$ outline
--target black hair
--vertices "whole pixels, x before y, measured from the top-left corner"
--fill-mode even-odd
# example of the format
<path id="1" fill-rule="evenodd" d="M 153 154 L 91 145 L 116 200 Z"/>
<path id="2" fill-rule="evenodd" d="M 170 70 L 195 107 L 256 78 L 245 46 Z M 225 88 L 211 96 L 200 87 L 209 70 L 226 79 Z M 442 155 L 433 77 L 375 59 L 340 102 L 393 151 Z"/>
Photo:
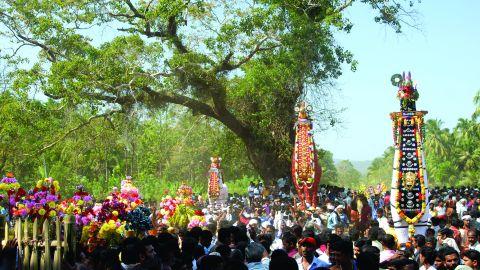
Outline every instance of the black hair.
<path id="1" fill-rule="evenodd" d="M 395 244 L 396 246 L 395 239 L 392 235 L 388 234 L 386 234 L 381 241 L 383 245 L 390 249 L 395 249 Z"/>
<path id="2" fill-rule="evenodd" d="M 437 257 L 437 253 L 435 249 L 430 247 L 429 247 L 426 246 L 421 248 L 420 253 L 425 259 L 428 263 L 429 265 L 433 265 L 436 257 Z"/>
<path id="3" fill-rule="evenodd" d="M 462 257 L 466 257 L 473 261 L 477 260 L 477 263 L 480 263 L 480 253 L 479 251 L 470 249 L 471 250 L 467 250 L 462 253 Z"/>
<path id="4" fill-rule="evenodd" d="M 341 239 L 330 243 L 330 250 L 338 251 L 345 255 L 349 258 L 353 258 L 353 247 L 351 243 L 351 242 Z"/>
<path id="5" fill-rule="evenodd" d="M 424 245 L 425 247 L 426 239 L 424 235 L 417 234 L 415 235 L 414 236 L 414 237 L 419 247 L 422 248 Z"/>
<path id="6" fill-rule="evenodd" d="M 459 253 L 453 248 L 449 246 L 445 246 L 447 247 L 442 247 L 438 252 L 440 257 L 442 261 L 445 261 L 445 257 L 449 255 L 456 254 L 458 258 L 459 257 Z"/>

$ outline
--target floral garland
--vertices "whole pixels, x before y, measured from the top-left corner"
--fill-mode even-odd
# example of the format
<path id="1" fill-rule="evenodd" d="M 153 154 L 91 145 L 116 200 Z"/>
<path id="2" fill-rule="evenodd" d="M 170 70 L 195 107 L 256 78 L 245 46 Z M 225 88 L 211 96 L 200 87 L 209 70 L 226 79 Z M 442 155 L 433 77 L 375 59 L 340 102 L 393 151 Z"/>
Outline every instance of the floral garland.
<path id="1" fill-rule="evenodd" d="M 297 131 L 295 137 L 295 143 L 293 161 L 294 159 L 294 175 L 296 183 L 300 186 L 307 185 L 307 188 L 311 188 L 315 181 L 315 162 L 314 164 L 315 157 L 314 144 L 310 127 L 310 121 L 306 119 L 299 119 L 299 121 L 297 124 Z"/>
<path id="2" fill-rule="evenodd" d="M 126 179 L 121 182 L 121 189 L 119 197 L 127 206 L 127 210 L 129 211 L 134 209 L 139 205 L 143 204 L 143 201 L 142 201 L 137 187 L 134 186 L 132 180 L 131 176 L 127 176 Z"/>
<path id="3" fill-rule="evenodd" d="M 166 225 L 168 224 L 168 220 L 173 216 L 177 207 L 181 202 L 181 201 L 171 197 L 172 196 L 165 196 L 160 203 L 160 208 L 157 212 L 157 216 L 159 225 Z"/>
<path id="4" fill-rule="evenodd" d="M 418 163 L 419 169 L 416 175 L 420 182 L 420 193 L 419 197 L 422 201 L 421 208 L 415 217 L 411 218 L 406 215 L 400 206 L 401 194 L 400 190 L 397 190 L 396 199 L 394 206 L 400 218 L 406 221 L 409 225 L 408 230 L 411 237 L 415 232 L 414 224 L 415 224 L 422 218 L 425 213 L 426 209 L 426 190 L 424 184 L 424 180 L 422 159 L 420 155 L 422 149 L 420 145 L 422 141 L 421 134 L 417 132 L 420 128 L 422 124 L 421 117 L 416 116 L 412 117 L 412 120 L 417 127 L 415 131 L 415 136 L 417 143 L 416 151 L 416 155 L 418 158 Z M 397 163 L 395 164 L 395 168 L 397 171 L 397 188 L 399 188 L 404 174 L 400 171 L 399 162 L 402 157 L 402 151 L 397 151 Z M 395 142 L 399 145 L 400 138 L 402 137 L 401 126 L 401 121 L 397 121 L 398 129 L 399 132 L 398 141 Z"/>

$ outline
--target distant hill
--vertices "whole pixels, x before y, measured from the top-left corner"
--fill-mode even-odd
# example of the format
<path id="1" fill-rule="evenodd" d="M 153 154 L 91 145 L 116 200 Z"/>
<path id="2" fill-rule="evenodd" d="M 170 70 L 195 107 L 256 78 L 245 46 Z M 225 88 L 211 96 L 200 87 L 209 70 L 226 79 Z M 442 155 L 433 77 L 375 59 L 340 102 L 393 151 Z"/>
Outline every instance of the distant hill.
<path id="1" fill-rule="evenodd" d="M 372 161 L 371 160 L 363 161 L 356 161 L 350 160 L 350 161 L 355 168 L 356 169 L 363 175 L 366 175 L 368 167 L 369 167 Z M 335 165 L 336 165 L 342 160 L 335 159 L 334 160 Z"/>

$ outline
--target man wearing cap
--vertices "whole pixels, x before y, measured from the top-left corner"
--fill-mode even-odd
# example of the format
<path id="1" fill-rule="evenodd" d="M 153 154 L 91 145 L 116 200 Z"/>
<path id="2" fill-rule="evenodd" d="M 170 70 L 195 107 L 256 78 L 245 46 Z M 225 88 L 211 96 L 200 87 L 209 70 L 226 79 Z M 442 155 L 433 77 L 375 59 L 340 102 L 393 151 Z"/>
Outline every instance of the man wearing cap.
<path id="1" fill-rule="evenodd" d="M 322 261 L 316 257 L 314 255 L 316 247 L 316 242 L 314 238 L 310 237 L 306 237 L 301 239 L 298 243 L 298 248 L 299 252 L 302 257 L 297 259 L 297 263 L 300 270 L 313 270 L 318 269 L 324 267 L 329 267 L 330 265 L 329 263 Z"/>

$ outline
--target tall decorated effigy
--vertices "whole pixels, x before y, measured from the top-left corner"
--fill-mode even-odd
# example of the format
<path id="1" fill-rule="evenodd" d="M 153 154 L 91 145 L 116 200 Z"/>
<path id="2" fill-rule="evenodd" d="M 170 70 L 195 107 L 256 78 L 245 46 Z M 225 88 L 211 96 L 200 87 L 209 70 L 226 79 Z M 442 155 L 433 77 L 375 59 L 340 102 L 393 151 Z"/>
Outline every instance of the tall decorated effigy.
<path id="1" fill-rule="evenodd" d="M 419 95 L 417 90 L 411 79 L 410 71 L 407 75 L 403 75 L 397 74 L 392 76 L 392 84 L 399 87 L 397 96 L 400 101 L 400 112 L 394 112 L 390 114 L 393 124 L 393 133 L 395 149 L 391 189 L 391 211 L 395 229 L 399 243 L 405 243 L 415 234 L 424 234 L 428 226 L 428 222 L 430 214 L 427 207 L 428 197 L 428 185 L 424 152 L 423 143 L 425 127 L 424 126 L 424 117 L 428 111 L 416 111 L 416 101 Z"/>
<path id="2" fill-rule="evenodd" d="M 318 162 L 318 157 L 313 137 L 313 126 L 308 114 L 313 109 L 305 102 L 301 102 L 295 109 L 298 114 L 297 122 L 295 124 L 295 141 L 292 159 L 292 181 L 297 191 L 300 200 L 303 206 L 309 205 L 315 207 L 317 204 L 317 192 L 322 172 L 322 170 Z"/>
<path id="3" fill-rule="evenodd" d="M 221 157 L 211 157 L 211 161 L 210 168 L 208 172 L 208 192 L 209 200 L 210 204 L 219 203 L 224 203 L 226 194 L 228 196 L 227 188 L 223 181 L 223 176 L 221 168 Z M 227 192 L 227 194 L 224 193 Z"/>

